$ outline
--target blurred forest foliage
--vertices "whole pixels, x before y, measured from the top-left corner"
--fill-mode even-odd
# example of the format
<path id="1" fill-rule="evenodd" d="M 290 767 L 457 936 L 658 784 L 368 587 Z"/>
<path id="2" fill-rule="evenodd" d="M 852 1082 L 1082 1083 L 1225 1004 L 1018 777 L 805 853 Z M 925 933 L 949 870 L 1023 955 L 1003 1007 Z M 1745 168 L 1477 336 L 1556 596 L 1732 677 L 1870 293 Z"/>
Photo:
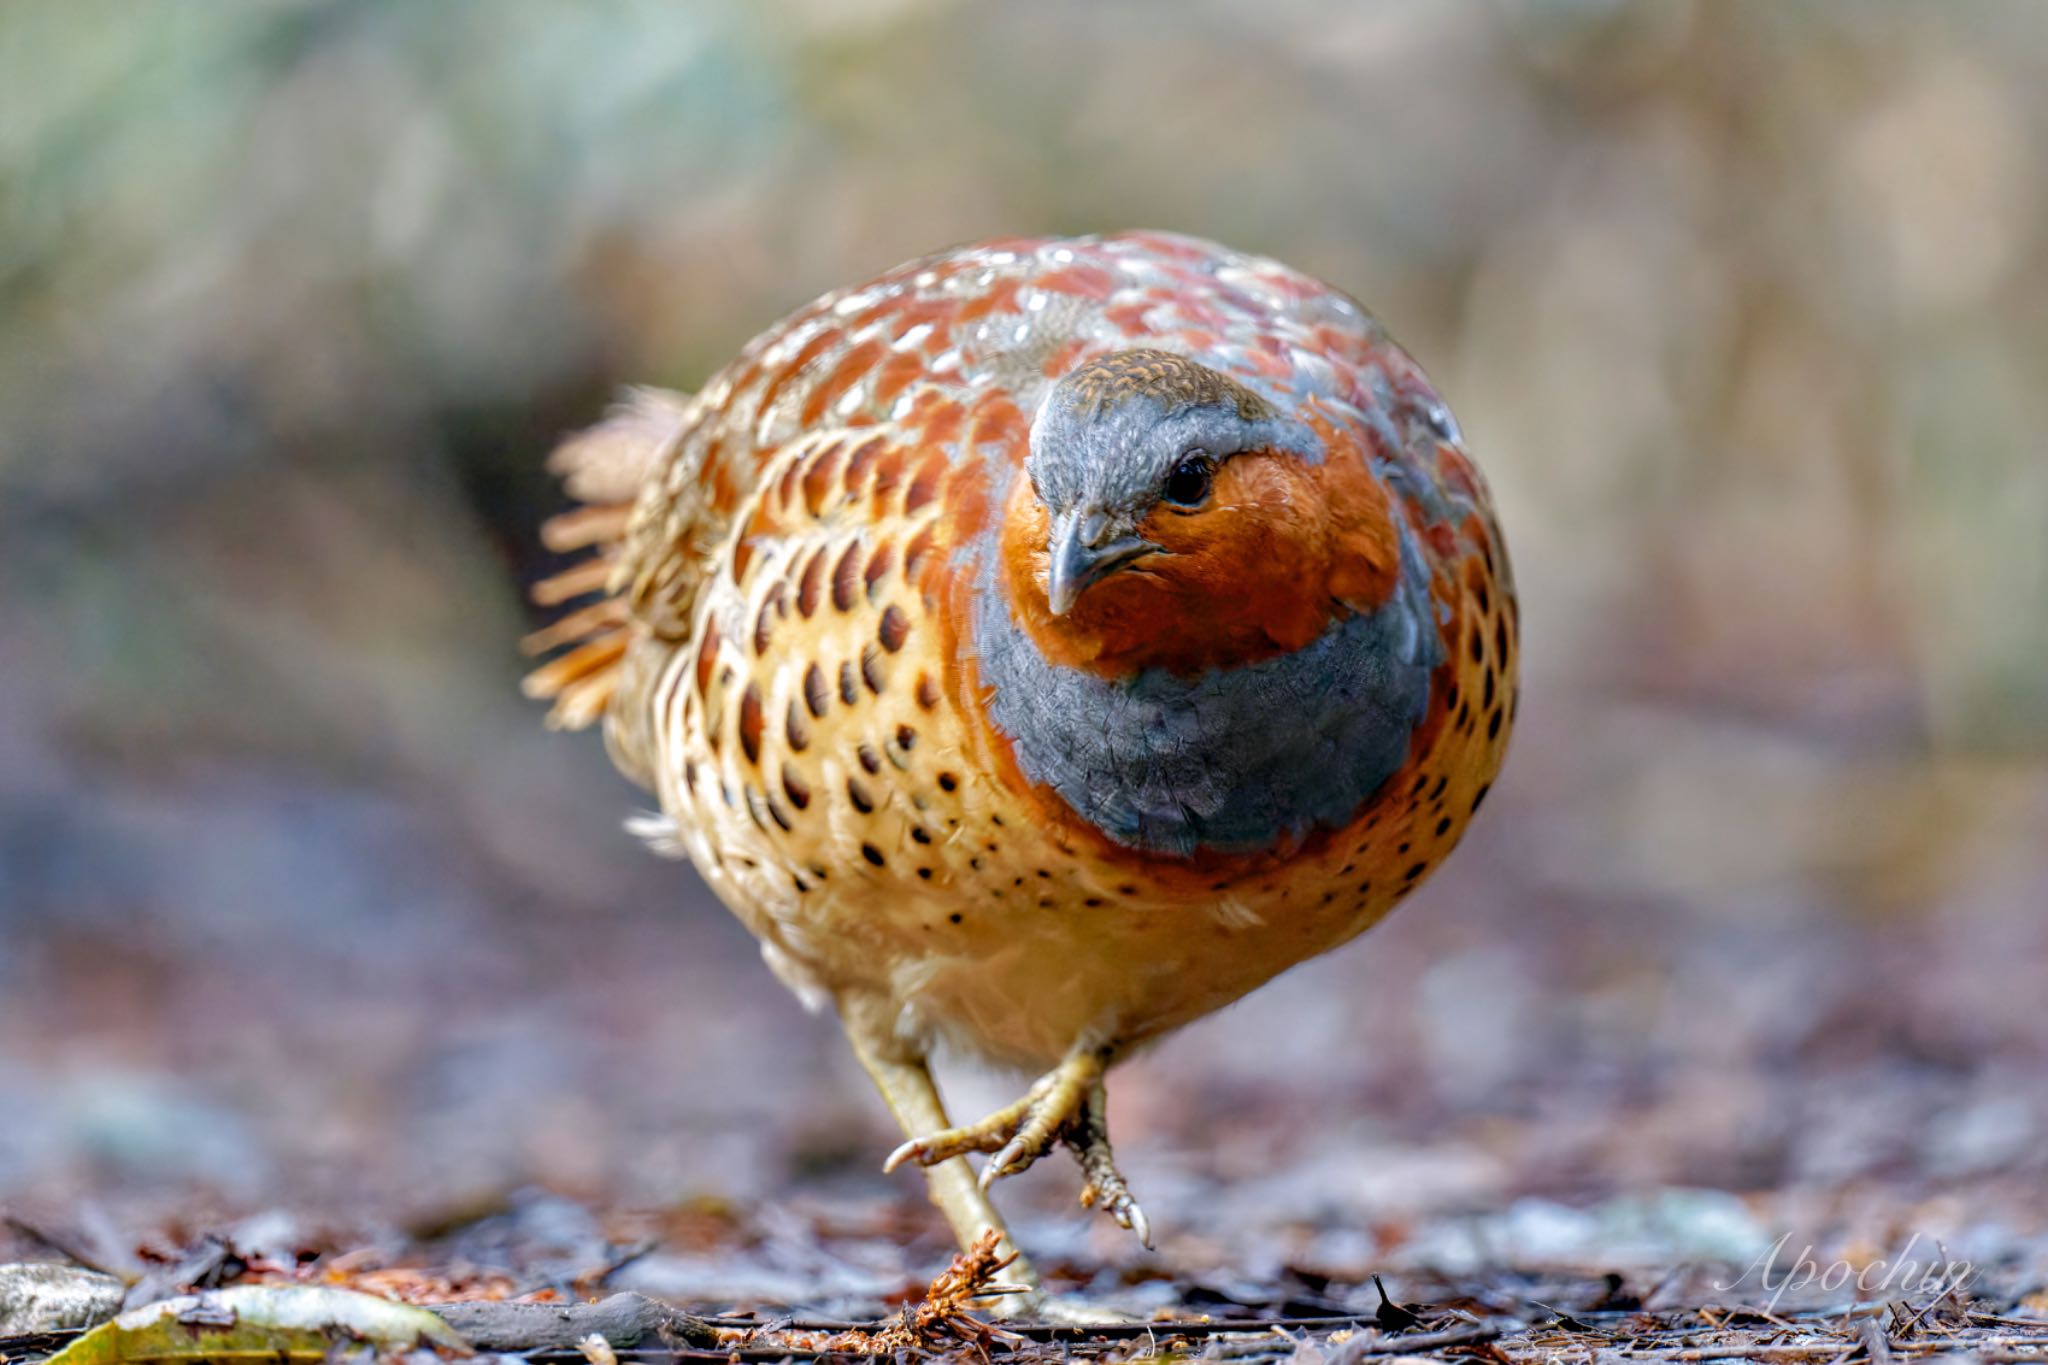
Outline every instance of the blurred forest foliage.
<path id="1" fill-rule="evenodd" d="M 1126 1158 L 1158 1221 L 1199 1222 L 1188 1189 L 1290 1162 L 1315 1177 L 1261 1193 L 1260 1217 L 1386 1230 L 1394 1217 L 1682 1186 L 1817 1192 L 1810 1214 L 1878 1181 L 1921 1228 L 2011 1223 L 2048 1168 L 2048 317 L 2048 5 L 1986 0 L 1535 0 L 657 3 L 15 0 L 0 17 L 0 1197 L 145 1208 L 194 1196 L 392 1209 L 528 1183 L 643 1204 L 801 1189 L 879 1190 L 886 1121 L 830 1029 L 801 1015 L 686 869 L 650 858 L 618 829 L 635 800 L 587 738 L 548 735 L 516 691 L 521 584 L 548 569 L 533 527 L 557 502 L 539 460 L 625 381 L 694 386 L 760 328 L 814 294 L 947 244 L 992 235 L 1163 226 L 1277 256 L 1355 292 L 1432 371 L 1497 489 L 1523 589 L 1528 675 L 1516 753 L 1466 851 L 1384 930 L 1136 1063 L 1118 1099 Z M 1061 1175 L 1028 1183 L 1048 1236 L 1088 1236 Z"/>

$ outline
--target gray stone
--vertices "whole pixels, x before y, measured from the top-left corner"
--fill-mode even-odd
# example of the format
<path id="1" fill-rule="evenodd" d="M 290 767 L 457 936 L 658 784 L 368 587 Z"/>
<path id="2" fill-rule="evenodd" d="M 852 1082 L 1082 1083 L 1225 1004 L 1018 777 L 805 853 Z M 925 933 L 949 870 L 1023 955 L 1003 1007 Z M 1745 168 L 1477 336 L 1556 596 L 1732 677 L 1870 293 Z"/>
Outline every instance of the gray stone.
<path id="1" fill-rule="evenodd" d="M 126 1288 L 118 1278 L 98 1272 L 61 1264 L 27 1263 L 0 1265 L 0 1338 L 88 1328 L 113 1318 L 120 1308 Z"/>

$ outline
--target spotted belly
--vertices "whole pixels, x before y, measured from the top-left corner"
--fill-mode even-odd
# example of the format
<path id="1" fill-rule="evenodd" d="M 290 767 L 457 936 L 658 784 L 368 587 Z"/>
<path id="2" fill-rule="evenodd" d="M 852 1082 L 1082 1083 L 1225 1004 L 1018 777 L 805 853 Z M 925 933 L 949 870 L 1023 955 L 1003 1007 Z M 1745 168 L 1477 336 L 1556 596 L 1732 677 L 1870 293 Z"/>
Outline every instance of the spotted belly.
<path id="1" fill-rule="evenodd" d="M 996 1064 L 1045 1068 L 1084 1040 L 1139 1046 L 1238 998 L 1287 968 L 1339 945 L 1378 922 L 1447 856 L 1484 798 L 1507 745 L 1515 696 L 1515 603 L 1485 564 L 1438 582 L 1449 615 L 1429 707 L 1406 762 L 1344 828 L 1316 830 L 1290 847 L 1259 854 L 1166 856 L 1135 851 L 1101 835 L 1050 792 L 1025 783 L 973 699 L 941 601 L 921 586 L 920 539 L 933 523 L 914 519 L 893 528 L 820 527 L 758 547 L 705 591 L 691 645 L 662 654 L 655 697 L 662 804 L 707 882 L 760 939 L 785 980 L 818 999 L 879 1007 L 912 1047 L 938 1038 Z"/>

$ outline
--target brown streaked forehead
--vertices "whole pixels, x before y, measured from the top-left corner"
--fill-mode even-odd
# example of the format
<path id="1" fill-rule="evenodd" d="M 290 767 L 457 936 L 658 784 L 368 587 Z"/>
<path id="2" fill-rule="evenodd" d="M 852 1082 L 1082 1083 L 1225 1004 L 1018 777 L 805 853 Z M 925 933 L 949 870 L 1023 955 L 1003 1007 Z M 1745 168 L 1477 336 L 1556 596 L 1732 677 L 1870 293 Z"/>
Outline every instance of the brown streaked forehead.
<path id="1" fill-rule="evenodd" d="M 1064 378 L 1062 386 L 1075 412 L 1096 417 L 1134 398 L 1147 398 L 1157 402 L 1166 413 L 1193 406 L 1234 406 L 1242 421 L 1259 421 L 1276 415 L 1270 405 L 1250 389 L 1218 371 L 1183 356 L 1154 349 L 1140 348 L 1114 352 L 1081 365 Z"/>

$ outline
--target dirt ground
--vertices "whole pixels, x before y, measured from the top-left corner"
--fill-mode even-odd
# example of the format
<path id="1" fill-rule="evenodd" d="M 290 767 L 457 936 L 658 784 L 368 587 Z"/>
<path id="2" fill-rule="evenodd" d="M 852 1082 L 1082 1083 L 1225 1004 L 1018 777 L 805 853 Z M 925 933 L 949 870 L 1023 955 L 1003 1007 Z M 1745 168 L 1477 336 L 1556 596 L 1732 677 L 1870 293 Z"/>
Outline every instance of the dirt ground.
<path id="1" fill-rule="evenodd" d="M 558 2 L 146 5 L 0 6 L 0 1211 L 0 1260 L 81 1258 L 117 1273 L 131 1301 L 202 1283 L 335 1282 L 423 1298 L 643 1293 L 723 1322 L 707 1351 L 752 1360 L 850 1350 L 1334 1357 L 2029 1358 L 2048 1306 L 2048 401 L 2048 8 L 2033 0 L 1897 3 L 1086 0 L 561 6 Z M 852 1338 L 924 1298 L 955 1250 L 910 1172 L 879 1173 L 897 1136 L 829 1020 L 805 1015 L 687 868 L 649 856 L 620 827 L 638 802 L 589 737 L 547 734 L 517 689 L 524 586 L 556 567 L 534 529 L 560 502 L 541 459 L 626 382 L 695 386 L 788 308 L 953 241 L 1138 226 L 1189 231 L 1283 259 L 1356 293 L 1432 374 L 1496 493 L 1524 609 L 1523 704 L 1507 766 L 1463 847 L 1386 925 L 1117 1070 L 1111 1124 L 1157 1248 L 1075 1206 L 1076 1172 L 1057 1159 L 999 1190 L 1019 1238 L 1060 1291 L 1142 1321 L 1101 1337 L 1059 1333 Z M 985 1112 L 1025 1079 L 947 1070 L 955 1111 Z"/>

